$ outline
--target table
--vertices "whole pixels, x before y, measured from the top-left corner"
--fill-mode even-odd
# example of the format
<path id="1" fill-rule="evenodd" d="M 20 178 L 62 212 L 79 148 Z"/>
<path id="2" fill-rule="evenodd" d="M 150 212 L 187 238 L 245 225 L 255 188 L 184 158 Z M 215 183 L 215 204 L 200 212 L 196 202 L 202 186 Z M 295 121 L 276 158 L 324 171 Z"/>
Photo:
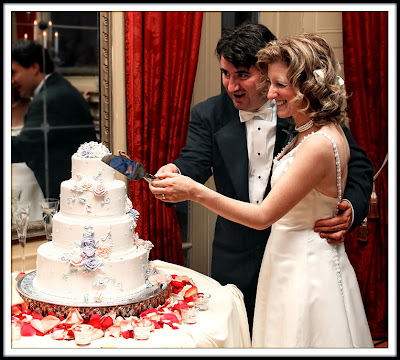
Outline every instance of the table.
<path id="1" fill-rule="evenodd" d="M 155 259 L 154 264 L 166 274 L 186 275 L 194 280 L 199 292 L 211 293 L 208 310 L 199 312 L 197 323 L 192 325 L 183 324 L 176 330 L 166 326 L 151 333 L 149 340 L 143 341 L 121 338 L 105 337 L 93 341 L 86 349 L 97 349 L 111 346 L 122 349 L 139 348 L 145 349 L 180 348 L 250 348 L 251 344 L 246 312 L 242 294 L 236 286 L 230 284 L 223 286 L 209 277 L 185 267 L 161 261 Z M 55 349 L 59 348 L 75 349 L 79 348 L 74 341 L 59 341 L 51 339 L 49 335 L 41 336 L 24 337 L 12 343 L 12 349 Z M 18 293 L 13 302 L 18 302 Z"/>

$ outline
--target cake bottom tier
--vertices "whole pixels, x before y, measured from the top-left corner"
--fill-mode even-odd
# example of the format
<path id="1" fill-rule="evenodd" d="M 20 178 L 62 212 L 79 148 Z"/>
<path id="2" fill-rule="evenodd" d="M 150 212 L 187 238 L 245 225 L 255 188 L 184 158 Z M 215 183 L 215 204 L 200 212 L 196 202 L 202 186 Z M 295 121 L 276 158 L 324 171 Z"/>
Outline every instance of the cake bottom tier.
<path id="1" fill-rule="evenodd" d="M 72 265 L 66 254 L 59 251 L 53 246 L 52 242 L 48 242 L 41 245 L 37 250 L 36 277 L 33 282 L 33 286 L 42 292 L 54 297 L 78 301 L 85 303 L 90 302 L 100 302 L 104 301 L 111 302 L 131 295 L 133 296 L 146 288 L 146 274 L 148 267 L 148 250 L 131 248 L 132 250 L 123 254 L 102 259 L 97 262 L 98 267 L 95 267 L 90 270 L 82 264 L 81 266 Z"/>

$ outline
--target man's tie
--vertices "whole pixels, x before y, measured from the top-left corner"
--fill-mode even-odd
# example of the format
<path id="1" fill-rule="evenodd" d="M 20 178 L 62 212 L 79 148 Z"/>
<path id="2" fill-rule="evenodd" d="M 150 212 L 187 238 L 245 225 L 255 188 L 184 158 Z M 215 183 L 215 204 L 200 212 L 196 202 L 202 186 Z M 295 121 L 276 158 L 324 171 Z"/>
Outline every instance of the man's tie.
<path id="1" fill-rule="evenodd" d="M 240 110 L 239 111 L 240 122 L 245 122 L 252 119 L 257 115 L 260 119 L 265 120 L 271 121 L 272 119 L 272 112 L 273 114 L 272 108 L 269 108 L 252 112 Z"/>

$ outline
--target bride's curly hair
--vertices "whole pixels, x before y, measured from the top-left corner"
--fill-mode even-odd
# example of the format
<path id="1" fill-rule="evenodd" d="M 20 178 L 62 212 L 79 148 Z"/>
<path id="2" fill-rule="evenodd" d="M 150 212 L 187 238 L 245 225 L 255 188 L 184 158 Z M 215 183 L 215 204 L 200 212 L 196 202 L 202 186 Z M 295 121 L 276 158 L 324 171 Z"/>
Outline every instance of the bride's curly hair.
<path id="1" fill-rule="evenodd" d="M 331 122 L 339 124 L 343 123 L 348 118 L 344 106 L 346 99 L 346 92 L 344 86 L 339 81 L 338 74 L 340 67 L 332 48 L 323 38 L 315 34 L 304 34 L 300 35 L 290 36 L 279 40 L 274 40 L 268 43 L 265 48 L 258 51 L 257 56 L 258 58 L 257 65 L 261 72 L 261 80 L 260 87 L 264 88 L 266 93 L 268 92 L 268 64 L 278 62 L 284 62 L 288 67 L 287 77 L 291 84 L 296 95 L 292 101 L 301 101 L 305 105 L 300 111 L 308 114 L 316 126 L 321 126 Z M 320 77 L 314 75 L 314 70 L 319 70 Z"/>

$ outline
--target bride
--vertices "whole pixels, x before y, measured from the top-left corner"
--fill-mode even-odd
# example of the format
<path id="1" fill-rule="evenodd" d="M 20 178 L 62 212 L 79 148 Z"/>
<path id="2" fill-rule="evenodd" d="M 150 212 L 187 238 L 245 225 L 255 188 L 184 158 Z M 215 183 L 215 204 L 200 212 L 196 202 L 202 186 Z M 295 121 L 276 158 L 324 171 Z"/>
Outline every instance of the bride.
<path id="1" fill-rule="evenodd" d="M 342 81 L 338 74 L 339 67 L 332 49 L 323 38 L 313 34 L 305 34 L 272 41 L 258 53 L 258 65 L 262 74 L 260 86 L 265 87 L 269 99 L 275 100 L 279 118 L 293 117 L 298 134 L 274 160 L 271 191 L 260 205 L 250 204 L 226 197 L 184 176 L 173 173 L 163 174 L 150 185 L 150 190 L 159 198 L 169 202 L 191 200 L 199 203 L 218 214 L 232 221 L 260 230 L 272 225 L 271 234 L 266 247 L 258 283 L 253 330 L 253 347 L 286 348 L 322 348 L 374 347 L 370 333 L 356 276 L 345 251 L 344 243 L 331 244 L 320 238 L 313 228 L 316 220 L 334 216 L 341 201 L 347 178 L 347 166 L 350 154 L 348 143 L 340 125 L 346 120 L 346 113 L 341 110 L 346 96 Z"/>

